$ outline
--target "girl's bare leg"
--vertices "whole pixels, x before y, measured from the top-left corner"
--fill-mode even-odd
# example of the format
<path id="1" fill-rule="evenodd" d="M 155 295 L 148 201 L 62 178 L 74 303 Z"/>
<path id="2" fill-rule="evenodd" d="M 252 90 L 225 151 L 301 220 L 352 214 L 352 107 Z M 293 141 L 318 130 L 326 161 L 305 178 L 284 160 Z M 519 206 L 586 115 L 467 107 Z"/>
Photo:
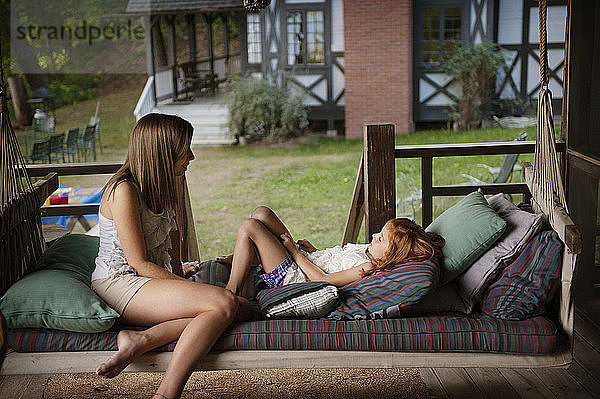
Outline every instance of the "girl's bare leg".
<path id="1" fill-rule="evenodd" d="M 286 249 L 270 229 L 258 219 L 251 218 L 245 220 L 239 228 L 233 255 L 232 268 L 228 283 L 225 288 L 238 295 L 250 268 L 256 264 L 255 252 L 257 252 L 262 266 L 265 272 L 270 272 L 283 262 L 289 255 Z"/>
<path id="2" fill-rule="evenodd" d="M 139 356 L 149 350 L 178 339 L 176 346 L 157 393 L 168 398 L 179 398 L 187 380 L 198 362 L 202 359 L 233 320 L 237 310 L 237 299 L 228 291 L 218 287 L 179 280 L 153 279 L 144 285 L 128 304 L 121 318 L 126 324 L 152 326 L 144 331 L 120 331 L 118 338 L 118 352 L 97 368 L 97 374 L 109 377 L 117 375 L 129 364 Z"/>
<path id="3" fill-rule="evenodd" d="M 269 208 L 264 206 L 260 206 L 255 209 L 251 214 L 251 218 L 257 219 L 263 223 L 273 234 L 278 240 L 282 233 L 283 234 L 288 233 L 291 238 L 291 234 L 287 228 L 283 223 L 279 217 Z"/>

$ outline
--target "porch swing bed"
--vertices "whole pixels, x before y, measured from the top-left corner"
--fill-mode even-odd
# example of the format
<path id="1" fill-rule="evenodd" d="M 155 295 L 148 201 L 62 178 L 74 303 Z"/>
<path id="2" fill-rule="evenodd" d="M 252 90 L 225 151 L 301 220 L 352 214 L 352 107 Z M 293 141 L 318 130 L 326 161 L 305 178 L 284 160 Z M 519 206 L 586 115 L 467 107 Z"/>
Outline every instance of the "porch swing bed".
<path id="1" fill-rule="evenodd" d="M 339 316 L 310 319 L 294 318 L 265 318 L 234 324 L 220 337 L 213 349 L 197 366 L 199 370 L 277 368 L 346 368 L 447 367 L 499 367 L 522 368 L 567 366 L 572 360 L 574 310 L 571 288 L 580 240 L 576 229 L 568 215 L 556 162 L 550 93 L 541 89 L 535 166 L 524 165 L 523 171 L 531 196 L 531 207 L 536 214 L 543 213 L 551 228 L 535 236 L 526 244 L 532 256 L 516 253 L 510 265 L 504 265 L 505 271 L 514 265 L 527 268 L 532 259 L 546 263 L 548 252 L 532 247 L 540 236 L 551 237 L 557 245 L 551 248 L 556 259 L 554 289 L 539 293 L 548 302 L 543 313 L 524 317 L 495 317 L 476 308 L 471 312 L 432 311 L 423 306 L 429 301 L 445 297 L 442 291 L 453 285 L 436 284 L 445 275 L 432 272 L 428 283 L 421 284 L 419 300 L 390 303 L 372 313 L 351 313 L 357 308 L 370 306 L 378 301 L 367 288 L 360 306 L 350 301 L 344 286 L 340 288 L 341 305 L 331 313 Z M 52 174 L 32 185 L 26 177 L 26 169 L 7 115 L 6 97 L 0 101 L 2 138 L 15 155 L 7 169 L 3 164 L 3 181 L 15 182 L 11 187 L 4 185 L 2 193 L 0 259 L 2 263 L 0 289 L 2 294 L 12 285 L 33 275 L 49 257 L 76 258 L 66 262 L 83 266 L 78 276 L 89 288 L 89 277 L 97 251 L 93 237 L 63 236 L 82 248 L 87 245 L 91 250 L 74 254 L 64 250 L 65 240 L 61 239 L 46 250 L 41 233 L 40 206 L 57 185 L 57 175 Z M 117 350 L 118 324 L 92 332 L 34 327 L 18 328 L 9 325 L 6 341 L 9 347 L 0 374 L 70 373 L 90 372 Z M 355 209 L 363 209 L 366 220 L 381 217 L 377 209 L 390 209 L 390 197 L 376 182 L 394 180 L 394 130 L 387 125 L 365 126 L 365 144 L 349 219 L 360 220 Z M 138 357 L 125 371 L 165 371 L 174 346 L 174 342 Z M 194 281 L 224 286 L 228 277 L 229 268 L 214 261 L 207 261 Z M 251 298 L 264 296 L 252 276 L 245 288 L 244 295 Z M 469 262 L 468 267 L 500 238 L 503 230 Z M 357 294 L 364 279 L 384 279 L 383 271 L 359 280 Z M 406 287 L 418 284 L 414 279 L 390 294 L 395 295 Z M 496 276 L 488 285 L 497 283 L 501 277 Z M 476 192 L 466 197 L 484 197 Z M 437 218 L 434 224 L 454 207 Z M 451 235 L 445 236 L 447 247 Z"/>
<path id="2" fill-rule="evenodd" d="M 421 367 L 534 367 L 567 366 L 572 359 L 573 308 L 571 286 L 577 249 L 566 246 L 562 252 L 562 267 L 558 291 L 544 314 L 519 320 L 510 320 L 490 316 L 478 311 L 468 314 L 451 311 L 435 312 L 418 310 L 420 305 L 401 307 L 382 316 L 348 318 L 284 319 L 264 318 L 232 325 L 220 338 L 209 355 L 196 368 L 201 370 L 275 368 L 334 368 L 349 367 L 372 368 Z M 118 349 L 116 339 L 120 326 L 114 326 L 102 332 L 80 332 L 43 328 L 9 328 L 7 338 L 9 350 L 2 367 L 1 374 L 21 374 L 89 372 Z M 143 355 L 127 367 L 125 371 L 165 371 L 174 346 L 174 342 Z M 383 125 L 365 129 L 364 161 L 390 165 L 380 154 L 390 153 L 367 145 L 372 141 L 392 143 L 394 132 Z M 194 281 L 224 286 L 230 273 L 228 267 L 215 261 L 206 261 Z M 567 243 L 574 241 L 568 237 L 574 226 L 561 206 L 555 206 L 549 220 L 561 241 Z M 62 238 L 73 240 L 80 247 L 91 246 L 92 250 L 85 254 L 80 251 L 73 263 L 87 264 L 90 275 L 96 250 L 95 237 L 73 235 Z M 66 255 L 60 239 L 41 255 L 42 260 L 53 252 L 63 259 Z M 244 296 L 254 298 L 261 287 L 254 283 L 258 280 L 255 275 L 244 288 Z M 26 192 L 48 191 L 47 186 L 57 176 L 48 176 Z M 2 273 L 13 282 L 20 278 L 18 269 Z M 528 184 L 536 184 L 531 176 L 533 167 L 529 165 L 524 168 Z M 445 294 L 432 288 L 425 300 Z M 532 203 L 541 191 L 531 185 Z M 15 210 L 32 201 L 11 202 Z M 365 181 L 375 179 L 365 167 Z M 384 203 L 387 199 L 382 197 L 377 201 Z"/>

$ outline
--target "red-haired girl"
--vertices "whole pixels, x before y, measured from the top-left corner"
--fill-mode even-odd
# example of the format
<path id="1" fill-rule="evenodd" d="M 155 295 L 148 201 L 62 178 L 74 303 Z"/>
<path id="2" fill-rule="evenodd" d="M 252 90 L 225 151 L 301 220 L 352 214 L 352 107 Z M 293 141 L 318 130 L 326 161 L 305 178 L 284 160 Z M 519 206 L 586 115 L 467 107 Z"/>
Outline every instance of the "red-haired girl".
<path id="1" fill-rule="evenodd" d="M 234 293 L 238 294 L 251 267 L 261 264 L 265 273 L 260 276 L 270 288 L 297 282 L 314 281 L 325 281 L 337 286 L 342 286 L 378 271 L 386 270 L 406 261 L 432 259 L 437 262 L 441 258 L 444 239 L 436 233 L 426 232 L 421 226 L 406 218 L 390 219 L 379 233 L 374 234 L 370 244 L 347 244 L 343 247 L 338 246 L 318 251 L 308 240 L 293 241 L 290 232 L 273 211 L 266 207 L 258 207 L 242 224 L 239 229 L 233 255 L 222 257 L 216 260 L 232 263 L 232 271 L 226 288 Z"/>

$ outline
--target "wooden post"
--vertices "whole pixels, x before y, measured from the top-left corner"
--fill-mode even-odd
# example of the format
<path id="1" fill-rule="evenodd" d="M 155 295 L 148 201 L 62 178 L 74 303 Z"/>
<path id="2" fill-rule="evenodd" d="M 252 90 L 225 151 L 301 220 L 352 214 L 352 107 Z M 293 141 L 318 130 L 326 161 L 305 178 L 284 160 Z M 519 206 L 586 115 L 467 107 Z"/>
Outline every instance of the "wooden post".
<path id="1" fill-rule="evenodd" d="M 364 169 L 363 165 L 364 161 L 364 155 L 361 155 L 361 160 L 360 160 L 351 203 L 347 218 L 342 240 L 342 246 L 349 242 L 356 243 L 364 215 L 365 211 L 364 202 Z"/>
<path id="2" fill-rule="evenodd" d="M 379 232 L 386 222 L 395 217 L 396 212 L 395 189 L 395 126 L 391 124 L 364 125 L 364 170 L 365 226 L 366 242 L 370 242 L 372 234 Z"/>

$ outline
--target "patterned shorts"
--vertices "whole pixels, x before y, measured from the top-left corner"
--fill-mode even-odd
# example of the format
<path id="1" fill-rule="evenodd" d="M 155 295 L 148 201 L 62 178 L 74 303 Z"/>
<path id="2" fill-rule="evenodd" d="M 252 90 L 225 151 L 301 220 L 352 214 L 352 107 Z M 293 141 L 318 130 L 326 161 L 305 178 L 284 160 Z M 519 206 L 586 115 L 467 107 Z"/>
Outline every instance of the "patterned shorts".
<path id="1" fill-rule="evenodd" d="M 268 273 L 265 273 L 259 276 L 266 284 L 269 288 L 273 288 L 277 287 L 282 286 L 288 271 L 291 266 L 296 265 L 292 257 L 293 256 L 288 256 L 283 262 L 272 271 Z"/>

